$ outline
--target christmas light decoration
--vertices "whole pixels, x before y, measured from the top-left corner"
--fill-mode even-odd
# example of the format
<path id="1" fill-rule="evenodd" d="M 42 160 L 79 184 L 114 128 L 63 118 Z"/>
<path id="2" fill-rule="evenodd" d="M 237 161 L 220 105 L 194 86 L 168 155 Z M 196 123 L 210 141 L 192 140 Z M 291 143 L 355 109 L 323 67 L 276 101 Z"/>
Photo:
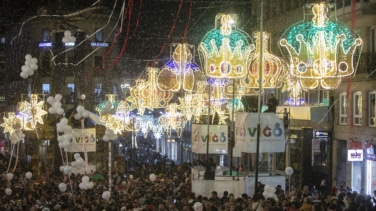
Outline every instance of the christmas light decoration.
<path id="1" fill-rule="evenodd" d="M 157 81 L 158 88 L 162 90 L 176 92 L 182 90 L 188 92 L 192 92 L 196 81 L 203 77 L 203 73 L 198 65 L 194 63 L 193 59 L 194 57 L 193 53 L 194 49 L 192 45 L 186 44 L 172 44 L 172 47 L 176 47 L 171 55 L 171 59 L 163 66 L 161 70 L 158 74 Z"/>
<path id="2" fill-rule="evenodd" d="M 169 104 L 166 108 L 166 113 L 159 117 L 158 122 L 159 126 L 160 124 L 166 132 L 168 137 L 171 137 L 171 134 L 173 130 L 177 132 L 178 137 L 181 137 L 183 128 L 184 128 L 187 121 L 187 119 L 180 111 L 179 105 L 175 103 L 171 103 L 173 104 Z"/>
<path id="3" fill-rule="evenodd" d="M 249 55 L 254 49 L 254 45 L 248 43 L 248 35 L 245 33 L 235 28 L 237 16 L 234 14 L 220 14 L 216 16 L 215 22 L 215 28 L 207 33 L 199 45 L 198 50 L 202 66 L 207 77 L 216 78 L 230 78 L 228 79 L 243 78 L 247 73 L 247 67 Z M 221 26 L 216 27 L 219 20 Z"/>
<path id="4" fill-rule="evenodd" d="M 277 88 L 282 86 L 283 80 L 288 72 L 284 63 L 281 59 L 274 55 L 270 53 L 268 49 L 269 47 L 270 34 L 266 32 L 263 32 L 262 40 L 260 40 L 260 32 L 255 32 L 254 35 L 256 47 L 255 51 L 252 53 L 248 59 L 249 63 L 248 69 L 248 73 L 245 78 L 241 79 L 241 87 L 248 88 L 259 88 L 260 80 L 262 83 L 262 87 L 265 89 Z M 262 55 L 263 69 L 262 76 L 261 80 L 259 72 L 260 70 L 260 55 Z"/>
<path id="5" fill-rule="evenodd" d="M 4 121 L 0 126 L 4 127 L 4 131 L 2 132 L 7 133 L 8 131 L 10 135 L 16 131 L 20 130 L 22 126 L 22 121 L 19 117 L 18 118 L 14 112 L 8 112 L 7 117 L 3 117 Z"/>
<path id="6" fill-rule="evenodd" d="M 44 101 L 39 101 L 38 96 L 37 94 L 31 94 L 30 97 L 30 103 L 26 100 L 19 103 L 19 110 L 21 115 L 23 126 L 21 127 L 25 130 L 31 130 L 35 129 L 38 124 L 44 124 L 43 117 L 44 115 L 48 113 L 48 112 L 43 109 L 44 105 Z"/>
<path id="7" fill-rule="evenodd" d="M 149 67 L 148 70 L 148 79 L 147 81 L 140 79 L 136 81 L 136 85 L 130 88 L 130 92 L 131 96 L 129 96 L 126 100 L 131 103 L 131 110 L 135 109 L 137 108 L 139 115 L 143 115 L 146 108 L 152 110 L 155 108 L 162 108 L 166 107 L 173 96 L 172 92 L 158 90 L 157 85 L 156 77 L 158 70 L 157 68 Z"/>
<path id="8" fill-rule="evenodd" d="M 324 2 L 311 4 L 313 15 L 312 21 L 304 21 L 303 23 L 292 26 L 284 35 L 279 44 L 287 50 L 290 62 L 289 66 L 290 74 L 297 77 L 303 89 L 314 89 L 320 87 L 326 89 L 334 89 L 340 84 L 343 77 L 351 76 L 355 73 L 356 65 L 356 50 L 362 46 L 362 39 L 355 34 L 353 35 L 348 27 L 346 27 L 327 17 L 328 5 Z"/>

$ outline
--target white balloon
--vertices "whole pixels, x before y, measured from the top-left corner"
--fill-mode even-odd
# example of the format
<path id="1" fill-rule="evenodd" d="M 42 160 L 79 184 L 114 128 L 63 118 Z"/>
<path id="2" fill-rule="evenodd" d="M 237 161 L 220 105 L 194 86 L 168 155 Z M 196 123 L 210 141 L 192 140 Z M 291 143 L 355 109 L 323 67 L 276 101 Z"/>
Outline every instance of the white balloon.
<path id="1" fill-rule="evenodd" d="M 7 188 L 6 187 L 5 192 L 7 195 L 11 195 L 12 193 L 12 189 L 11 188 Z"/>
<path id="2" fill-rule="evenodd" d="M 31 64 L 30 67 L 31 70 L 37 70 L 38 69 L 38 65 L 36 64 Z"/>
<path id="3" fill-rule="evenodd" d="M 82 99 L 80 100 L 85 100 L 86 99 L 86 95 L 85 94 L 81 94 L 80 98 Z"/>
<path id="4" fill-rule="evenodd" d="M 12 180 L 14 175 L 12 174 L 14 173 L 7 173 L 6 177 L 8 181 Z"/>
<path id="5" fill-rule="evenodd" d="M 71 31 L 70 30 L 66 30 L 64 33 L 65 38 L 66 37 L 70 37 L 71 35 Z"/>
<path id="6" fill-rule="evenodd" d="M 31 69 L 26 72 L 28 75 L 28 76 L 32 76 L 34 73 L 35 72 Z"/>
<path id="7" fill-rule="evenodd" d="M 107 141 L 106 142 L 110 141 L 110 140 L 109 136 L 105 135 L 103 137 L 103 141 Z"/>
<path id="8" fill-rule="evenodd" d="M 79 188 L 83 190 L 86 190 L 87 188 L 87 187 L 86 183 L 81 182 L 79 185 Z"/>
<path id="9" fill-rule="evenodd" d="M 20 73 L 20 76 L 25 79 L 29 77 L 28 76 L 27 72 L 24 71 Z"/>
<path id="10" fill-rule="evenodd" d="M 112 194 L 108 191 L 104 191 L 102 194 L 102 198 L 106 200 L 110 200 L 109 199 L 111 195 Z"/>
<path id="11" fill-rule="evenodd" d="M 78 105 L 76 109 L 78 113 L 80 113 L 84 111 L 85 109 L 82 105 Z"/>
<path id="12" fill-rule="evenodd" d="M 132 179 L 135 177 L 132 175 L 130 175 L 129 178 Z"/>
<path id="13" fill-rule="evenodd" d="M 156 180 L 156 175 L 154 174 L 150 174 L 149 176 L 149 180 L 153 182 Z"/>
<path id="14" fill-rule="evenodd" d="M 34 58 L 31 59 L 31 62 L 35 64 L 38 62 L 38 59 L 34 57 Z"/>
<path id="15" fill-rule="evenodd" d="M 27 179 L 31 179 L 32 177 L 32 173 L 31 172 L 27 172 L 25 175 Z"/>
<path id="16" fill-rule="evenodd" d="M 33 59 L 32 58 L 31 54 L 26 54 L 25 56 L 25 60 L 29 61 L 29 60 Z"/>
<path id="17" fill-rule="evenodd" d="M 76 37 L 72 36 L 70 38 L 69 36 L 69 41 L 72 42 L 76 42 Z"/>
<path id="18" fill-rule="evenodd" d="M 47 98 L 47 102 L 51 105 L 53 105 L 55 102 L 55 98 L 51 96 L 50 96 Z"/>
<path id="19" fill-rule="evenodd" d="M 60 94 L 56 94 L 55 97 L 56 102 L 57 101 L 61 101 L 62 99 L 62 95 Z"/>
<path id="20" fill-rule="evenodd" d="M 74 117 L 76 120 L 80 120 L 82 117 L 81 113 L 76 113 L 74 116 Z"/>
<path id="21" fill-rule="evenodd" d="M 76 160 L 82 156 L 78 153 L 76 153 L 75 152 L 74 157 Z"/>
<path id="22" fill-rule="evenodd" d="M 88 183 L 89 181 L 89 177 L 85 175 L 85 176 L 82 177 L 82 182 L 84 183 Z"/>
<path id="23" fill-rule="evenodd" d="M 83 110 L 82 116 L 86 118 L 89 117 L 89 113 L 86 109 L 84 112 Z"/>
<path id="24" fill-rule="evenodd" d="M 57 114 L 62 115 L 64 113 L 64 109 L 62 108 L 58 108 L 56 112 Z"/>
<path id="25" fill-rule="evenodd" d="M 56 108 L 54 107 L 50 107 L 48 110 L 49 113 L 52 114 L 56 114 L 57 112 Z"/>
<path id="26" fill-rule="evenodd" d="M 294 172 L 293 168 L 291 167 L 286 167 L 285 171 L 286 175 L 291 176 Z"/>
<path id="27" fill-rule="evenodd" d="M 67 185 L 64 183 L 60 183 L 59 185 L 59 189 L 61 192 L 65 192 L 67 189 Z"/>
<path id="28" fill-rule="evenodd" d="M 69 38 L 65 37 L 63 37 L 62 40 L 63 43 L 68 43 L 69 42 Z"/>
<path id="29" fill-rule="evenodd" d="M 92 189 L 94 187 L 94 183 L 92 182 L 88 182 L 87 184 L 87 188 L 90 189 Z"/>
<path id="30" fill-rule="evenodd" d="M 69 166 L 65 166 L 64 169 L 64 173 L 67 175 L 71 175 L 72 171 L 71 167 Z"/>
<path id="31" fill-rule="evenodd" d="M 60 121 L 60 123 L 65 124 L 66 124 L 68 123 L 68 119 L 64 117 L 64 119 L 63 117 Z"/>
<path id="32" fill-rule="evenodd" d="M 64 170 L 64 166 L 60 166 L 59 169 L 62 173 Z"/>
<path id="33" fill-rule="evenodd" d="M 22 73 L 23 72 L 25 72 L 29 70 L 29 67 L 26 65 L 25 65 L 21 66 Z"/>

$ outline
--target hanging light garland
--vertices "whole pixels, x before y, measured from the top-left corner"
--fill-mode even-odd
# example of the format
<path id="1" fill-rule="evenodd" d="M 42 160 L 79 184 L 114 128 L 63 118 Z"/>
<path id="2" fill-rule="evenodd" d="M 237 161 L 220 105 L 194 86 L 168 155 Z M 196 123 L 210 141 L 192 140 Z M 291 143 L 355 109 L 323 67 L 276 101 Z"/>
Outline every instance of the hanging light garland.
<path id="1" fill-rule="evenodd" d="M 279 44 L 287 50 L 290 62 L 289 66 L 290 74 L 298 78 L 303 89 L 314 89 L 320 87 L 326 89 L 336 89 L 341 82 L 343 77 L 354 75 L 357 65 L 356 52 L 362 45 L 362 39 L 355 34 L 352 34 L 349 28 L 329 19 L 327 15 L 329 8 L 326 2 L 317 3 L 311 4 L 313 16 L 312 21 L 305 21 L 301 24 L 293 25 L 284 35 Z"/>
<path id="2" fill-rule="evenodd" d="M 30 97 L 30 101 L 25 100 L 19 103 L 19 110 L 21 115 L 22 121 L 23 126 L 21 127 L 25 130 L 34 130 L 38 124 L 44 125 L 43 117 L 44 115 L 48 113 L 48 112 L 44 110 L 44 101 L 39 101 L 38 96 L 37 94 L 31 94 Z"/>
<path id="3" fill-rule="evenodd" d="M 176 131 L 178 137 L 181 137 L 183 129 L 184 128 L 187 121 L 187 119 L 180 111 L 179 105 L 175 103 L 171 103 L 173 104 L 169 104 L 166 108 L 166 113 L 159 117 L 158 122 L 158 124 L 162 126 L 168 137 L 171 137 L 172 131 Z"/>
<path id="4" fill-rule="evenodd" d="M 4 127 L 4 131 L 2 132 L 7 133 L 7 131 L 10 135 L 16 131 L 21 130 L 22 128 L 22 120 L 13 112 L 8 112 L 7 115 L 9 117 L 3 117 L 4 123 L 3 122 L 0 126 Z"/>

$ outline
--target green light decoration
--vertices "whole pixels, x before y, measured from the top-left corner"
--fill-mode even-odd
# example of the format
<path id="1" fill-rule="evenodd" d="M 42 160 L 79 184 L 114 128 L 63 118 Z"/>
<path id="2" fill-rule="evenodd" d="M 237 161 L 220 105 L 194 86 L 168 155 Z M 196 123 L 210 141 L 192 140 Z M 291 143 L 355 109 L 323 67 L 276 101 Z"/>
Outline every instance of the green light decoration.
<path id="1" fill-rule="evenodd" d="M 325 2 L 311 4 L 312 8 L 313 17 L 311 22 L 304 22 L 293 26 L 288 30 L 280 41 L 280 45 L 286 48 L 290 59 L 289 72 L 292 76 L 296 77 L 297 81 L 303 89 L 315 89 L 319 87 L 326 89 L 334 89 L 339 86 L 343 78 L 355 74 L 356 67 L 358 61 L 355 57 L 356 50 L 362 47 L 362 41 L 357 34 L 352 34 L 349 28 L 327 18 L 328 7 Z"/>
<path id="2" fill-rule="evenodd" d="M 225 78 L 230 79 L 243 78 L 247 73 L 247 68 L 248 56 L 254 49 L 254 44 L 250 45 L 248 41 L 249 37 L 246 33 L 236 29 L 235 25 L 237 17 L 235 14 L 218 14 L 216 17 L 216 27 L 205 35 L 198 47 L 198 51 L 203 69 L 207 77 L 216 78 Z M 217 21 L 220 22 L 220 27 L 217 29 Z"/>

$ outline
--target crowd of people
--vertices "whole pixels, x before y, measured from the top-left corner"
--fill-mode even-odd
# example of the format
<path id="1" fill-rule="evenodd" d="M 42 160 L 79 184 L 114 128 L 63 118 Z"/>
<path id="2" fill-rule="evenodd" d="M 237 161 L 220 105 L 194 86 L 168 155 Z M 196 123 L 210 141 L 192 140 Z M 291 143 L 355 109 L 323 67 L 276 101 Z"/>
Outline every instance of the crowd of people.
<path id="1" fill-rule="evenodd" d="M 275 187 L 275 197 L 265 197 L 264 191 L 265 185 L 259 182 L 256 195 L 250 196 L 245 193 L 240 196 L 227 192 L 217 193 L 214 189 L 209 197 L 192 192 L 191 179 L 191 163 L 165 165 L 171 162 L 168 158 L 148 150 L 141 149 L 137 154 L 137 167 L 125 174 L 112 173 L 113 183 L 109 188 L 108 174 L 104 172 L 105 180 L 91 180 L 95 186 L 90 189 L 82 189 L 80 185 L 83 175 L 65 175 L 61 172 L 56 174 L 40 174 L 27 178 L 26 174 L 28 170 L 20 166 L 12 172 L 13 177 L 10 181 L 6 174 L 6 164 L 0 165 L 3 176 L 0 186 L 1 195 L 0 202 L 0 210 L 69 210 L 100 211 L 104 210 L 117 211 L 143 210 L 150 211 L 207 211 L 211 210 L 228 211 L 293 211 L 297 210 L 304 211 L 340 211 L 344 210 L 353 211 L 370 211 L 376 209 L 373 197 L 344 188 L 332 189 L 317 189 L 306 186 L 301 190 L 292 189 L 288 195 L 280 186 Z M 65 191 L 58 187 L 63 182 L 68 186 Z M 103 193 L 110 191 L 110 197 L 106 198 Z M 150 175 L 157 175 L 151 180 Z"/>

